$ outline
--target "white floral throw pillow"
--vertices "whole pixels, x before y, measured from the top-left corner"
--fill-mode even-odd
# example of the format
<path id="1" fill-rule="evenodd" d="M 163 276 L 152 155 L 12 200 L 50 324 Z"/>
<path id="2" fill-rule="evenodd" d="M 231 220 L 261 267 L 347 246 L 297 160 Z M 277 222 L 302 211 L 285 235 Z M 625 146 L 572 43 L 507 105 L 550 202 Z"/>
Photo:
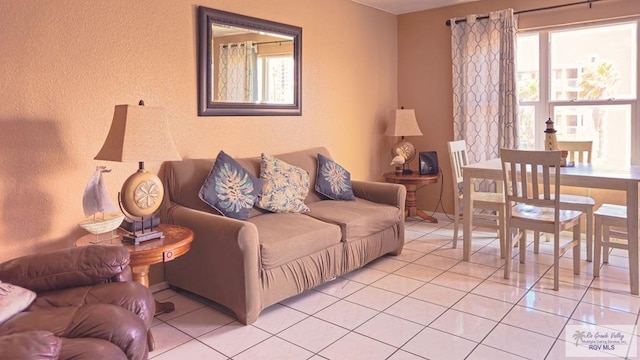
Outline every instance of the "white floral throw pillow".
<path id="1" fill-rule="evenodd" d="M 309 190 L 310 184 L 310 178 L 308 172 L 298 167 L 289 164 L 272 156 L 262 153 L 260 172 L 260 178 L 263 182 L 262 195 L 256 206 L 272 212 L 281 213 L 287 212 L 300 213 L 310 212 L 310 210 L 304 202 Z"/>

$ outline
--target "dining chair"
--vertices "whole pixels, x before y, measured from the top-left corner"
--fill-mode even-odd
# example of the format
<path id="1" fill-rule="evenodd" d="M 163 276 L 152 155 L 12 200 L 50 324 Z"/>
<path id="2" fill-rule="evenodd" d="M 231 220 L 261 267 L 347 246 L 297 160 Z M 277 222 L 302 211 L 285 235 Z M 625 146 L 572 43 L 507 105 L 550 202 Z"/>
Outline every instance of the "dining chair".
<path id="1" fill-rule="evenodd" d="M 630 290 L 631 294 L 638 295 L 640 288 L 638 278 L 638 242 L 633 243 L 629 243 L 626 229 L 627 225 L 627 206 L 604 203 L 594 212 L 595 226 L 594 251 L 594 260 L 593 265 L 594 273 L 594 277 L 599 277 L 601 258 L 603 263 L 608 263 L 609 248 L 616 248 L 628 251 Z M 625 242 L 611 241 L 612 238 L 626 241 Z"/>
<path id="2" fill-rule="evenodd" d="M 472 194 L 466 194 L 466 196 L 473 196 L 473 208 L 490 212 L 488 213 L 474 213 L 472 226 L 496 229 L 498 234 L 500 243 L 500 254 L 504 259 L 505 229 L 504 225 L 505 207 L 504 194 L 491 192 L 475 192 Z M 454 192 L 458 198 L 454 203 L 454 232 L 452 248 L 457 248 L 458 233 L 462 220 L 462 211 L 465 194 L 461 193 L 461 185 L 463 182 L 463 166 L 468 165 L 468 159 L 466 149 L 466 142 L 462 140 L 448 142 L 448 146 L 452 172 L 452 180 Z"/>
<path id="3" fill-rule="evenodd" d="M 592 261 L 593 255 L 593 217 L 595 205 L 595 201 L 590 195 L 587 188 L 587 195 L 561 194 L 560 197 L 561 208 L 567 210 L 574 210 L 584 212 L 586 219 L 585 231 L 587 250 L 587 261 Z M 557 141 L 559 150 L 566 150 L 568 153 L 567 160 L 576 163 L 591 163 L 592 141 Z M 534 253 L 539 254 L 539 233 L 534 232 Z M 546 241 L 550 242 L 550 235 L 546 233 Z"/>
<path id="4" fill-rule="evenodd" d="M 584 163 L 591 163 L 592 159 L 592 147 L 593 141 L 589 140 L 590 141 L 557 141 L 558 149 L 567 151 L 568 153 L 567 159 L 570 161 Z"/>
<path id="5" fill-rule="evenodd" d="M 573 248 L 573 265 L 575 274 L 580 275 L 580 221 L 582 213 L 578 211 L 561 209 L 560 200 L 560 176 L 554 176 L 555 171 L 560 170 L 561 156 L 561 151 L 537 151 L 500 149 L 500 153 L 503 174 L 506 216 L 507 239 L 505 249 L 504 279 L 510 279 L 513 244 L 514 240 L 519 242 L 519 255 L 520 263 L 524 263 L 526 255 L 526 230 L 553 234 L 554 256 L 554 291 L 559 289 L 559 262 L 562 255 L 568 250 Z M 573 230 L 572 240 L 561 244 L 560 231 Z"/>

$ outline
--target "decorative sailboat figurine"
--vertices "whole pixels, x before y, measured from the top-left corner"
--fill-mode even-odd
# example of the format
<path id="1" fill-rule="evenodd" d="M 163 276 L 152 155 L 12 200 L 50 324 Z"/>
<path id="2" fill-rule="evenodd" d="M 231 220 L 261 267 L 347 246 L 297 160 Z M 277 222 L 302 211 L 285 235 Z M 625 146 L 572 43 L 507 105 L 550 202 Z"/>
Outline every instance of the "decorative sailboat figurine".
<path id="1" fill-rule="evenodd" d="M 85 189 L 83 197 L 83 208 L 85 217 L 89 218 L 78 225 L 93 234 L 99 234 L 111 232 L 119 227 L 123 220 L 124 216 L 110 199 L 102 174 L 106 172 L 111 172 L 104 166 L 97 166 Z"/>

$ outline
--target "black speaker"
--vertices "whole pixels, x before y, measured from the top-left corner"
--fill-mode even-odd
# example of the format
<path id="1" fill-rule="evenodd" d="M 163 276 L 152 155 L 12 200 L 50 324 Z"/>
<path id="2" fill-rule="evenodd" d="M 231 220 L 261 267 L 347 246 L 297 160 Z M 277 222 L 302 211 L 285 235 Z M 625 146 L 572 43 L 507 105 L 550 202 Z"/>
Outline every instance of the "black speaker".
<path id="1" fill-rule="evenodd" d="M 424 175 L 437 174 L 439 173 L 438 161 L 437 156 L 437 152 L 433 151 L 426 152 L 419 152 L 419 171 L 420 175 Z"/>

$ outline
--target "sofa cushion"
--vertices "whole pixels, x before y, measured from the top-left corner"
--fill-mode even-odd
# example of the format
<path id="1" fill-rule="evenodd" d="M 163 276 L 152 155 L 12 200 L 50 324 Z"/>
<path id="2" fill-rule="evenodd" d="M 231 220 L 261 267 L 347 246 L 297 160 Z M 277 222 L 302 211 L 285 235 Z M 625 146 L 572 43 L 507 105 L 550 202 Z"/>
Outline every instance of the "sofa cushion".
<path id="1" fill-rule="evenodd" d="M 331 200 L 327 200 L 309 204 L 311 211 L 307 216 L 326 222 L 339 225 L 341 229 L 343 241 L 349 241 L 371 235 L 390 227 L 398 223 L 403 215 L 402 211 L 394 206 L 376 203 L 356 197 L 356 201 L 340 202 L 336 202 Z"/>
<path id="2" fill-rule="evenodd" d="M 350 173 L 341 166 L 329 158 L 319 153 L 317 154 L 318 162 L 318 166 L 315 190 L 320 193 L 333 200 L 355 200 L 355 197 L 352 191 Z"/>
<path id="3" fill-rule="evenodd" d="M 287 212 L 300 213 L 308 212 L 309 210 L 304 201 L 309 191 L 310 182 L 308 172 L 303 169 L 289 164 L 272 156 L 263 153 L 260 168 L 260 177 L 263 182 L 262 194 L 260 199 L 256 205 L 266 210 L 278 213 L 285 213 Z"/>
<path id="4" fill-rule="evenodd" d="M 199 192 L 199 197 L 206 203 L 217 210 L 223 215 L 229 217 L 241 220 L 247 220 L 254 204 L 258 199 L 262 186 L 262 181 L 251 174 L 240 165 L 231 157 L 222 151 L 220 151 L 213 166 L 209 175 L 202 186 Z"/>
<path id="5" fill-rule="evenodd" d="M 288 213 L 276 214 L 270 213 L 250 218 L 248 221 L 256 225 L 259 235 L 262 266 L 266 269 L 270 269 L 309 255 L 341 242 L 340 228 L 336 225 L 319 221 L 306 215 L 294 213 Z"/>

